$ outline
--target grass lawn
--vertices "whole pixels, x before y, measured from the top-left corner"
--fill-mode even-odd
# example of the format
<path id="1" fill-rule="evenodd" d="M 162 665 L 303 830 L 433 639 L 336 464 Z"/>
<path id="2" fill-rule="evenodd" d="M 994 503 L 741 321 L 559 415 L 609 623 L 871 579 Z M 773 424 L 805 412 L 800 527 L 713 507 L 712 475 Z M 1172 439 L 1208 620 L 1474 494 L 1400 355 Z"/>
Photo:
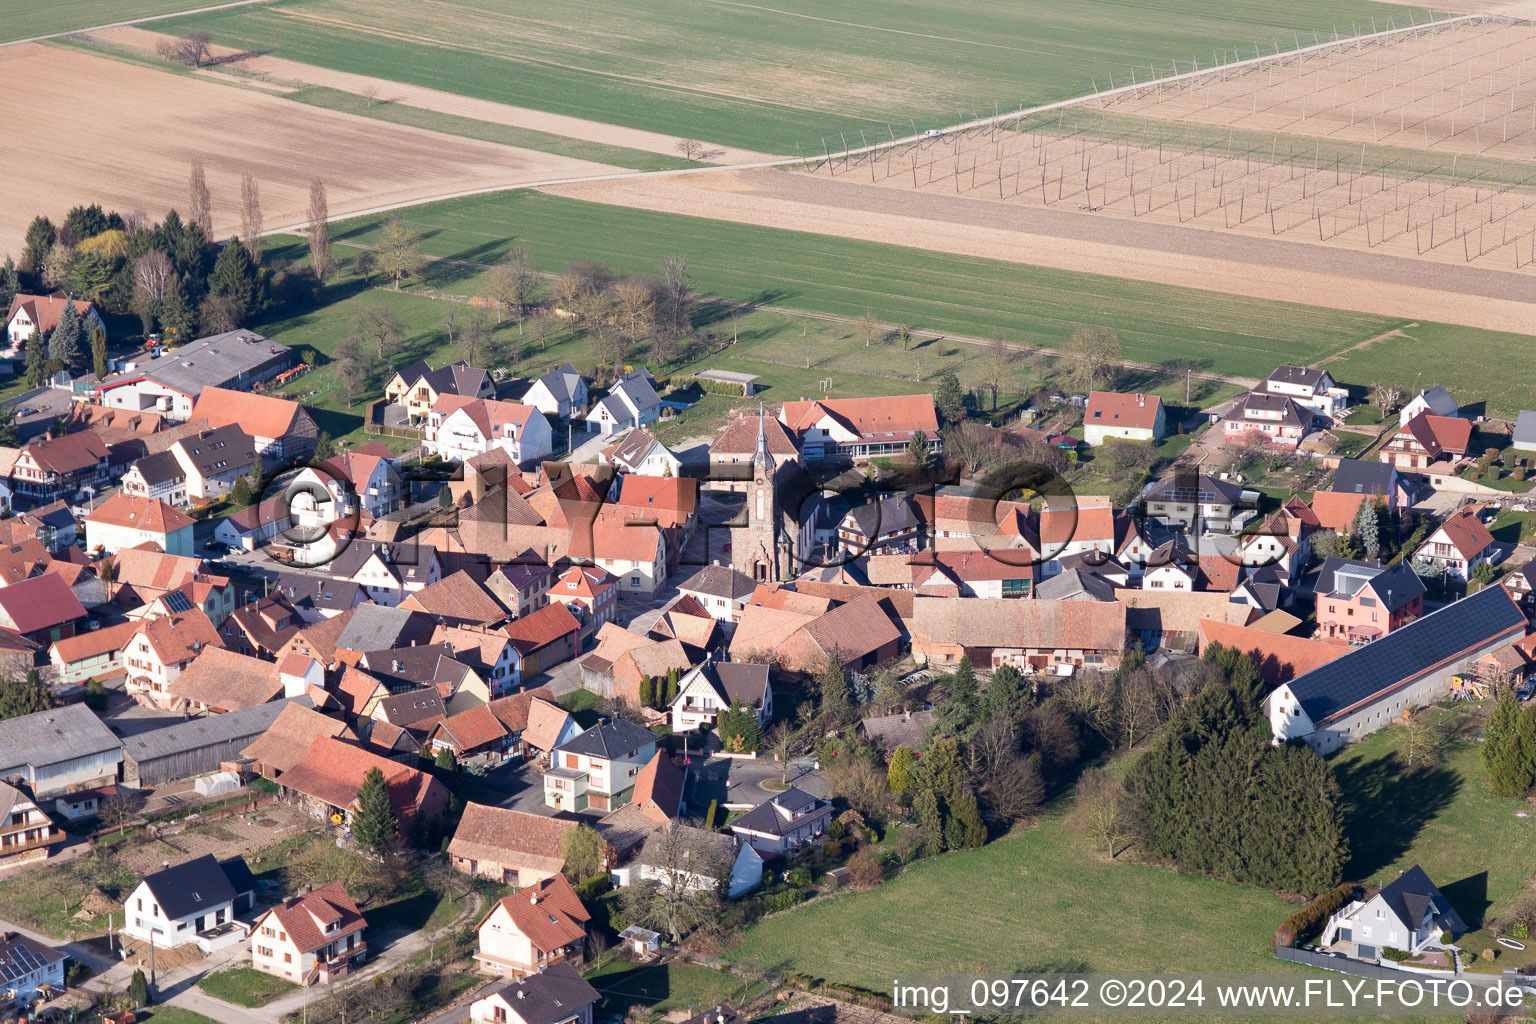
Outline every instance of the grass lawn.
<path id="1" fill-rule="evenodd" d="M 1339 32 L 1385 27 L 1389 15 L 1405 24 L 1409 11 L 1356 0 L 1297 0 L 1279 6 L 1214 0 L 1095 0 L 952 4 L 934 0 L 848 0 L 831 8 L 815 0 L 784 0 L 773 5 L 607 0 L 553 6 L 530 0 L 448 0 L 424 6 L 403 0 L 307 0 L 198 15 L 172 22 L 176 29 L 206 27 L 217 42 L 314 64 L 599 121 L 781 153 L 838 133 L 909 131 L 970 118 L 977 114 L 1075 96 L 1160 65 L 1162 74 L 1234 55 L 1232 47 L 1290 48 Z"/>
<path id="2" fill-rule="evenodd" d="M 572 691 L 557 698 L 557 703 L 568 711 L 583 728 L 588 728 L 597 721 L 597 709 L 602 699 L 598 694 L 584 689 Z"/>
<path id="3" fill-rule="evenodd" d="M 219 1024 L 210 1018 L 192 1011 L 177 1007 L 167 1006 L 154 1009 L 147 1014 L 143 1011 L 139 1011 L 136 1016 L 139 1021 L 152 1021 L 156 1024 Z"/>
<path id="4" fill-rule="evenodd" d="M 1489 528 L 1495 539 L 1505 543 L 1513 544 L 1519 543 L 1523 537 L 1528 541 L 1536 537 L 1536 513 L 1523 513 L 1507 510 L 1500 513 Z"/>
<path id="5" fill-rule="evenodd" d="M 1082 325 L 1109 326 L 1120 331 L 1128 360 L 1261 378 L 1280 360 L 1312 362 L 1401 324 L 1393 319 L 1144 283 L 890 245 L 612 206 L 524 191 L 427 204 L 410 211 L 409 218 L 421 228 L 427 255 L 491 264 L 513 245 L 525 247 L 541 270 L 560 271 L 571 261 L 594 258 L 628 274 L 654 275 L 664 255 L 684 253 L 696 290 L 705 295 L 858 319 L 868 311 L 882 323 L 909 323 L 921 339 L 948 332 L 985 339 L 1000 331 L 1008 341 L 1058 348 Z M 445 292 L 476 295 L 486 271 L 439 262 L 423 277 L 423 286 Z M 335 224 L 332 236 L 339 242 L 373 243 L 382 220 L 375 216 Z M 896 376 L 911 375 L 910 356 L 890 343 L 863 364 Z M 729 337 L 728 311 L 720 308 L 710 329 Z M 776 357 L 787 366 L 804 366 L 803 350 Z"/>
<path id="6" fill-rule="evenodd" d="M 706 967 L 674 961 L 663 965 L 642 966 L 611 956 L 586 975 L 587 980 L 603 995 L 596 1008 L 603 1016 L 624 1016 L 632 1006 L 644 1006 L 657 1016 L 675 1010 L 701 1009 L 721 1003 L 739 1005 L 762 989 L 762 983 L 749 981 Z"/>
<path id="7" fill-rule="evenodd" d="M 260 1007 L 291 991 L 296 990 L 299 986 L 291 981 L 258 971 L 247 963 L 242 963 L 206 976 L 197 982 L 198 987 L 213 997 L 244 1007 Z"/>
<path id="8" fill-rule="evenodd" d="M 1496 368 L 1522 365 L 1530 345 L 1526 335 L 1480 330 L 1428 322 L 1404 329 L 1404 336 L 1389 338 L 1343 356 L 1326 367 L 1335 379 L 1362 386 L 1378 381 L 1403 387 L 1405 395 L 1416 394 L 1415 382 L 1421 390 L 1437 384 L 1443 385 L 1468 413 L 1513 419 L 1521 409 L 1536 408 L 1536 377 L 1528 373 L 1499 373 Z"/>
<path id="9" fill-rule="evenodd" d="M 100 888 L 114 898 L 121 899 L 137 882 L 137 877 L 119 868 L 114 857 L 109 854 L 98 858 L 82 858 L 66 863 L 44 864 L 0 881 L 0 918 L 37 931 L 51 938 L 67 940 L 73 938 L 104 934 L 108 924 L 107 914 L 91 918 L 78 918 L 83 899 L 94 888 Z M 116 923 L 123 923 L 120 907 Z"/>

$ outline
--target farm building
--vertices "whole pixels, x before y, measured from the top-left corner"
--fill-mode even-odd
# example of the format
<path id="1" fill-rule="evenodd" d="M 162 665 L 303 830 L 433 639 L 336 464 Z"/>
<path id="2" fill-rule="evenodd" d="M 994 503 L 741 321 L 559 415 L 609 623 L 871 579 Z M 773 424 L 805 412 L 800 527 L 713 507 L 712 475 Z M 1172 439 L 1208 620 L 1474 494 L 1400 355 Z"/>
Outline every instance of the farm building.
<path id="1" fill-rule="evenodd" d="M 289 701 L 275 701 L 223 714 L 198 718 L 125 738 L 123 742 L 123 783 L 135 787 L 152 787 L 217 771 L 222 762 L 238 758 L 243 750 L 267 731 Z M 308 697 L 294 699 L 304 707 L 313 706 Z"/>
<path id="2" fill-rule="evenodd" d="M 123 756 L 122 743 L 84 704 L 74 704 L 0 721 L 0 779 L 18 775 L 30 786 L 35 799 L 42 799 L 77 789 L 114 782 Z"/>
<path id="3" fill-rule="evenodd" d="M 277 375 L 293 362 L 289 348 L 250 331 L 238 330 L 195 340 L 170 351 L 158 359 L 146 360 L 101 383 L 96 393 L 101 404 L 114 408 L 155 411 L 173 421 L 190 420 L 196 399 L 207 388 L 247 388 Z"/>

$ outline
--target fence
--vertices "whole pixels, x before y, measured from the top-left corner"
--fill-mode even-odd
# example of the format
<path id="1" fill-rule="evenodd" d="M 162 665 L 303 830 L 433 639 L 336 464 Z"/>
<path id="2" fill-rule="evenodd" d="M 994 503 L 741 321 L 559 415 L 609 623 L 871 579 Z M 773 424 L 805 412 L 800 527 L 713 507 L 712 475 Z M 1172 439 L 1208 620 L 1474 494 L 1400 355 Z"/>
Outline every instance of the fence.
<path id="1" fill-rule="evenodd" d="M 1277 946 L 1274 953 L 1278 959 L 1337 972 L 1375 979 L 1401 979 L 1406 972 L 1362 961 L 1321 953 L 1311 950 Z"/>

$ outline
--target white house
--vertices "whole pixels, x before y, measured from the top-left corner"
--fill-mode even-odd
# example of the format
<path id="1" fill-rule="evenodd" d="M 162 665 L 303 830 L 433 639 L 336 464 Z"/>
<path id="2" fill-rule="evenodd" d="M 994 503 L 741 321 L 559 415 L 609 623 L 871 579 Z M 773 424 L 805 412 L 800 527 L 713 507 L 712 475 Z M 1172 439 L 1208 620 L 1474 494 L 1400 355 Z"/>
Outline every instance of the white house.
<path id="1" fill-rule="evenodd" d="M 630 874 L 632 881 L 657 880 L 667 891 L 690 890 L 715 890 L 725 881 L 728 898 L 735 899 L 759 885 L 763 875 L 763 857 L 750 843 L 726 833 L 718 833 L 674 823 L 657 829 L 647 837 Z"/>
<path id="2" fill-rule="evenodd" d="M 818 839 L 825 831 L 831 820 L 832 808 L 830 804 L 796 787 L 792 787 L 738 817 L 730 823 L 730 829 L 762 854 L 770 856 L 788 852 Z"/>
<path id="3" fill-rule="evenodd" d="M 8 869 L 49 858 L 51 848 L 64 842 L 66 837 L 49 816 L 24 790 L 0 780 L 0 869 Z"/>
<path id="4" fill-rule="evenodd" d="M 756 584 L 750 577 L 728 566 L 707 565 L 676 586 L 680 594 L 692 597 L 716 619 L 724 623 L 739 622 L 743 611 L 755 590 Z"/>
<path id="5" fill-rule="evenodd" d="M 1452 578 L 1466 582 L 1481 563 L 1493 561 L 1500 552 L 1491 533 L 1478 517 L 1473 507 L 1464 507 L 1453 514 L 1422 543 L 1413 555 L 1413 559 L 1426 561 Z"/>
<path id="6" fill-rule="evenodd" d="M 580 964 L 586 940 L 586 928 L 590 915 L 564 875 L 555 874 L 500 900 L 482 919 L 477 928 L 479 942 L 473 958 L 482 969 L 500 975 L 533 975 L 567 959 Z"/>
<path id="7" fill-rule="evenodd" d="M 594 1006 L 600 995 L 570 963 L 559 963 L 543 971 L 526 976 L 471 1003 L 469 1018 L 471 1024 L 592 1024 Z"/>
<path id="8" fill-rule="evenodd" d="M 148 542 L 156 543 L 168 555 L 193 556 L 195 520 L 161 500 L 136 497 L 120 493 L 110 498 L 85 517 L 87 547 L 91 550 L 101 549 L 110 554 Z"/>
<path id="9" fill-rule="evenodd" d="M 1380 961 L 1383 949 L 1395 949 L 1414 955 L 1431 948 L 1442 948 L 1442 933 L 1449 933 L 1453 939 L 1466 932 L 1466 923 L 1419 866 L 1415 864 L 1373 895 L 1363 900 L 1353 900 L 1329 919 L 1320 938 L 1323 948 L 1341 944 L 1356 958 Z"/>
<path id="10" fill-rule="evenodd" d="M 454 395 L 443 395 L 427 415 L 422 445 L 426 451 L 449 461 L 463 462 L 499 447 L 505 450 L 513 461 L 520 464 L 537 461 L 552 454 L 552 439 L 549 425 L 543 414 L 531 405 L 482 399 L 467 399 Z"/>
<path id="11" fill-rule="evenodd" d="M 173 452 L 168 450 L 143 457 L 135 461 L 121 480 L 121 487 L 124 494 L 149 499 L 157 499 L 176 507 L 188 506 L 187 481 L 186 473 Z"/>
<path id="12" fill-rule="evenodd" d="M 676 454 L 644 430 L 636 429 L 631 431 L 619 442 L 601 453 L 605 461 L 621 473 L 662 477 L 678 477 L 681 473 L 681 463 Z M 620 485 L 616 473 L 615 488 Z"/>
<path id="13" fill-rule="evenodd" d="M 50 296 L 18 294 L 13 297 L 7 320 L 6 329 L 9 349 L 0 355 L 10 358 L 18 357 L 24 344 L 38 332 L 46 339 L 57 324 L 66 302 L 73 302 L 79 316 L 84 338 L 89 338 L 92 332 L 98 330 L 105 334 L 105 325 L 93 304 L 87 301 L 70 299 L 62 292 L 56 292 Z"/>
<path id="14" fill-rule="evenodd" d="M 125 899 L 122 931 L 131 937 L 160 946 L 179 946 L 198 940 L 199 936 L 237 921 L 239 914 L 253 909 L 256 882 L 244 861 L 240 856 L 220 862 L 209 853 L 174 866 L 167 864 L 159 871 L 145 876 Z M 242 925 L 234 935 L 243 939 L 246 930 Z"/>
<path id="15" fill-rule="evenodd" d="M 362 937 L 366 922 L 340 882 L 332 882 L 297 898 L 291 898 L 265 912 L 251 927 L 252 964 L 255 969 L 305 986 L 330 982 L 346 974 L 366 957 L 366 945 Z"/>
<path id="16" fill-rule="evenodd" d="M 1166 419 L 1161 397 L 1154 395 L 1117 393 L 1093 391 L 1089 395 L 1083 423 L 1084 443 L 1090 446 L 1096 446 L 1111 438 L 1153 442 L 1162 437 L 1166 430 Z"/>
<path id="17" fill-rule="evenodd" d="M 1450 418 L 1460 416 L 1460 407 L 1453 397 L 1439 384 L 1429 389 L 1421 392 L 1402 407 L 1399 413 L 1399 427 L 1404 426 L 1421 413 Z"/>
<path id="18" fill-rule="evenodd" d="M 39 997 L 44 987 L 60 993 L 65 987 L 65 963 L 68 958 L 63 952 L 17 932 L 0 932 L 0 1014 L 5 1014 L 19 1007 L 28 1006 Z"/>
<path id="19" fill-rule="evenodd" d="M 1289 398 L 1297 405 L 1325 418 L 1334 419 L 1348 407 L 1348 390 L 1338 385 L 1326 370 L 1310 367 L 1281 364 L 1261 383 L 1259 391 Z"/>
<path id="20" fill-rule="evenodd" d="M 611 435 L 623 430 L 645 427 L 659 419 L 662 406 L 661 401 L 654 388 L 654 377 L 644 368 L 631 371 L 619 379 L 607 395 L 597 403 L 585 418 L 589 430 L 595 430 L 604 435 Z"/>
<path id="21" fill-rule="evenodd" d="M 647 729 L 621 718 L 604 720 L 555 748 L 551 755 L 550 766 L 544 777 L 546 806 L 576 812 L 586 809 L 611 810 L 628 801 L 640 771 L 656 753 L 656 735 Z"/>
<path id="22" fill-rule="evenodd" d="M 559 420 L 564 420 L 585 411 L 588 401 L 588 384 L 571 364 L 566 364 L 536 379 L 522 398 L 523 402 L 536 408 L 547 417 Z"/>
<path id="23" fill-rule="evenodd" d="M 772 718 L 772 690 L 769 680 L 769 666 L 743 662 L 720 662 L 711 657 L 688 672 L 680 682 L 677 696 L 670 704 L 671 729 L 675 732 L 694 731 L 703 723 L 716 724 L 719 716 L 734 700 L 754 711 L 760 728 Z"/>
<path id="24" fill-rule="evenodd" d="M 175 461 L 185 484 L 185 497 L 195 499 L 215 499 L 228 494 L 240 477 L 250 475 L 258 461 L 255 439 L 237 424 L 229 424 L 222 427 L 200 432 L 177 441 L 167 452 Z"/>

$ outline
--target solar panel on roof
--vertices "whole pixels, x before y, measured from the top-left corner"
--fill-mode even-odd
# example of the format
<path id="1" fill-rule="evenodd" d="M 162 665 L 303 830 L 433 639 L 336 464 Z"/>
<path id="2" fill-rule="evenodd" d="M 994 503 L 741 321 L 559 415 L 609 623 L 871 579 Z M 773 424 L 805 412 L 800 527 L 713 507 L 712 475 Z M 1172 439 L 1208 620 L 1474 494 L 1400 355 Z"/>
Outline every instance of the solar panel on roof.
<path id="1" fill-rule="evenodd" d="M 193 607 L 190 601 L 184 593 L 177 591 L 165 594 L 165 602 L 167 610 L 173 613 L 186 612 L 190 611 Z"/>

